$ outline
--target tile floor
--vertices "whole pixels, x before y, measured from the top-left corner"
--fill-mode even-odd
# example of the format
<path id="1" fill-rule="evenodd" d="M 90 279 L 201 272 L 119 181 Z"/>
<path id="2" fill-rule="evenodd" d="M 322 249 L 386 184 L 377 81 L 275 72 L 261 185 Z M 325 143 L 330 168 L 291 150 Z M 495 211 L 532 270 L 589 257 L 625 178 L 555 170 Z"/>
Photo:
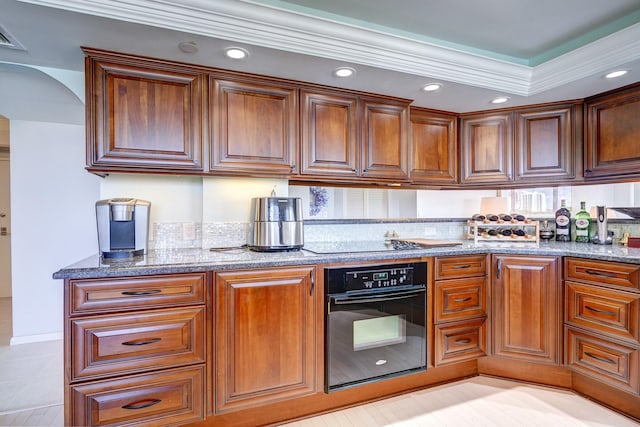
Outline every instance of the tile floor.
<path id="1" fill-rule="evenodd" d="M 0 298 L 0 426 L 63 426 L 63 344 L 61 340 L 9 346 L 11 336 L 11 298 Z"/>

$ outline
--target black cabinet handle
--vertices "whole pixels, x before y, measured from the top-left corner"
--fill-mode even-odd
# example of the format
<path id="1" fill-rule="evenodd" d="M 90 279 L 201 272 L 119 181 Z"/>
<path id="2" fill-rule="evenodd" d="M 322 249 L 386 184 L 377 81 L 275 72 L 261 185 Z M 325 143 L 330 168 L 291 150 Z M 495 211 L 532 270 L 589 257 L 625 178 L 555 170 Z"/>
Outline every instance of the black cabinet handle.
<path id="1" fill-rule="evenodd" d="M 156 337 L 158 338 L 154 338 L 142 340 L 136 340 L 124 342 L 123 341 L 122 345 L 131 346 L 139 346 L 151 344 L 161 341 L 161 338 Z"/>
<path id="2" fill-rule="evenodd" d="M 585 306 L 586 309 L 596 313 L 610 315 L 612 316 L 616 314 L 615 312 L 603 310 L 595 308 L 589 306 Z"/>
<path id="3" fill-rule="evenodd" d="M 470 264 L 467 264 L 463 265 L 456 265 L 451 268 L 458 269 L 463 269 L 470 268 L 471 266 Z"/>
<path id="4" fill-rule="evenodd" d="M 161 402 L 161 400 L 159 399 L 146 399 L 148 400 L 144 400 L 128 404 L 122 406 L 122 409 L 130 409 L 132 410 L 148 408 Z"/>
<path id="5" fill-rule="evenodd" d="M 588 174 L 591 174 L 592 172 L 592 170 L 590 169 L 585 169 L 585 170 L 584 172 Z"/>
<path id="6" fill-rule="evenodd" d="M 585 270 L 585 271 L 587 274 L 599 276 L 613 278 L 617 277 L 618 276 L 614 273 L 609 273 L 593 270 Z"/>
<path id="7" fill-rule="evenodd" d="M 154 290 L 144 291 L 124 291 L 123 290 L 122 295 L 135 296 L 140 296 L 156 294 L 162 292 L 159 288 Z"/>
<path id="8" fill-rule="evenodd" d="M 603 358 L 588 352 L 585 352 L 584 354 L 594 359 L 605 363 L 612 364 L 616 364 L 616 362 L 609 359 Z"/>
<path id="9" fill-rule="evenodd" d="M 457 302 L 466 302 L 472 300 L 472 297 L 467 297 L 465 298 L 456 298 L 452 301 Z"/>
<path id="10" fill-rule="evenodd" d="M 461 339 L 454 341 L 454 344 L 460 345 L 465 344 L 469 344 L 471 341 L 471 339 L 467 338 L 465 339 Z"/>
<path id="11" fill-rule="evenodd" d="M 496 278 L 499 279 L 500 279 L 501 271 L 501 259 L 498 259 L 497 264 L 497 273 Z"/>

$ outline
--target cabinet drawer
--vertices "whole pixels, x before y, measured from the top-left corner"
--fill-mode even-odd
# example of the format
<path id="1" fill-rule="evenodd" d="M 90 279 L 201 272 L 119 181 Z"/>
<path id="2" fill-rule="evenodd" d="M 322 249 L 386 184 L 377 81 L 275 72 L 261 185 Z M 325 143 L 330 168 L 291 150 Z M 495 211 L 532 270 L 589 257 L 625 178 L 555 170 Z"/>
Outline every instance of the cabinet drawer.
<path id="1" fill-rule="evenodd" d="M 597 284 L 612 285 L 627 288 L 639 289 L 639 277 L 640 265 L 604 261 L 600 261 L 572 258 L 565 258 L 565 279 Z"/>
<path id="2" fill-rule="evenodd" d="M 160 426 L 175 425 L 203 420 L 205 415 L 204 404 L 204 365 L 180 369 L 171 370 L 158 373 L 97 382 L 71 387 L 71 414 L 74 426 Z"/>
<path id="3" fill-rule="evenodd" d="M 567 326 L 565 332 L 566 342 L 566 362 L 569 367 L 577 371 L 598 379 L 611 385 L 631 392 L 638 393 L 639 376 L 638 367 L 638 350 L 568 327 Z"/>
<path id="4" fill-rule="evenodd" d="M 119 310 L 134 310 L 142 308 L 154 308 L 168 306 L 200 304 L 205 304 L 206 273 L 111 279 L 70 280 L 70 315 L 85 313 Z"/>
<path id="5" fill-rule="evenodd" d="M 435 280 L 479 276 L 487 275 L 487 255 L 473 255 L 471 256 L 437 257 L 435 263 L 436 267 L 435 276 Z"/>
<path id="6" fill-rule="evenodd" d="M 125 315 L 72 319 L 70 327 L 70 331 L 73 360 L 71 360 L 71 381 L 109 374 L 133 373 L 147 370 L 205 362 L 204 325 L 206 316 L 204 306 L 174 310 L 159 310 Z"/>
<path id="7" fill-rule="evenodd" d="M 435 366 L 472 359 L 486 355 L 486 322 L 484 317 L 476 320 L 450 323 L 443 325 L 437 325 L 435 328 Z"/>
<path id="8" fill-rule="evenodd" d="M 566 281 L 565 286 L 566 312 L 566 321 L 582 327 L 592 329 L 596 331 L 612 334 L 624 339 L 631 340 L 634 344 L 638 342 L 639 336 L 639 325 L 638 321 L 640 294 Z"/>
<path id="9" fill-rule="evenodd" d="M 457 320 L 486 314 L 486 277 L 475 277 L 471 278 L 437 281 L 435 285 L 435 321 L 438 322 L 450 320 Z"/>

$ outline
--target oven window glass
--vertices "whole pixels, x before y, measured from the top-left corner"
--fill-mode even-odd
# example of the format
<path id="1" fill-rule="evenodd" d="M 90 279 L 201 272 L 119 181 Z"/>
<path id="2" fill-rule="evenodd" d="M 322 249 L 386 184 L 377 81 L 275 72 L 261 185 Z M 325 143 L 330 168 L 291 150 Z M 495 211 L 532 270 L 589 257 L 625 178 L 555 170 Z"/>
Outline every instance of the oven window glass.
<path id="1" fill-rule="evenodd" d="M 374 348 L 403 343 L 406 341 L 406 323 L 404 315 L 394 315 L 390 316 L 377 317 L 361 320 L 357 320 L 353 322 L 353 350 L 357 351 Z"/>

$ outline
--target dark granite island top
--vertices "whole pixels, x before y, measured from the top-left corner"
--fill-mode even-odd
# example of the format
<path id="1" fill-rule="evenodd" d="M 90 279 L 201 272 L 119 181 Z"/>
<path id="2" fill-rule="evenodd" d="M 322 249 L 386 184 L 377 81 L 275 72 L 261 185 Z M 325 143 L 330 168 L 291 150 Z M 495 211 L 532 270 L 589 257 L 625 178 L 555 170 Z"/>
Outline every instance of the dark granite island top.
<path id="1" fill-rule="evenodd" d="M 286 252 L 256 252 L 245 249 L 238 249 L 215 251 L 204 249 L 172 249 L 152 250 L 146 255 L 132 260 L 122 261 L 104 261 L 98 255 L 92 256 L 59 270 L 53 274 L 53 279 L 72 279 L 133 276 L 195 272 L 234 269 L 287 266 L 307 264 L 350 262 L 375 260 L 386 261 L 427 256 L 442 256 L 489 253 L 566 256 L 640 264 L 640 249 L 617 245 L 599 245 L 588 243 L 573 243 L 542 242 L 538 244 L 530 243 L 476 243 L 465 239 L 455 246 L 423 249 L 393 250 L 379 250 L 382 242 L 358 242 L 363 251 L 324 253 L 316 253 L 306 250 Z M 366 247 L 377 249 L 367 252 Z M 344 242 L 349 245 L 354 242 Z"/>

